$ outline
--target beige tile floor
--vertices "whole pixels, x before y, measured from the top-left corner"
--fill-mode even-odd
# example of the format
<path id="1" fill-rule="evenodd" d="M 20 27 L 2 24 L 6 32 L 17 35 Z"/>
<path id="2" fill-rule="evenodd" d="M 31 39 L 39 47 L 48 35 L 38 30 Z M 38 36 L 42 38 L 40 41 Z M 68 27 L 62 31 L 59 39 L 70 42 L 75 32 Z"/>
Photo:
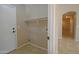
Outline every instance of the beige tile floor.
<path id="1" fill-rule="evenodd" d="M 74 39 L 70 38 L 62 38 L 64 39 L 59 39 L 58 46 L 58 52 L 62 54 L 79 54 L 79 41 L 75 41 Z"/>
<path id="2" fill-rule="evenodd" d="M 22 48 L 14 50 L 15 51 L 10 52 L 10 54 L 47 54 L 47 51 L 42 50 L 31 45 L 25 45 L 27 46 L 23 46 Z"/>

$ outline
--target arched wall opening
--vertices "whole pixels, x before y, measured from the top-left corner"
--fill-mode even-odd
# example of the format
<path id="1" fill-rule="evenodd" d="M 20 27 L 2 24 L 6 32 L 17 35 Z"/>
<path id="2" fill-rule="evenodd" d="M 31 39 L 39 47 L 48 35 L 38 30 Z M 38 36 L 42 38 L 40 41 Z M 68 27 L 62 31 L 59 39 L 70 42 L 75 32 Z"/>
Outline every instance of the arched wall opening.
<path id="1" fill-rule="evenodd" d="M 73 38 L 75 38 L 76 26 L 76 12 L 74 11 L 70 11 L 65 13 L 62 15 L 62 37 Z"/>

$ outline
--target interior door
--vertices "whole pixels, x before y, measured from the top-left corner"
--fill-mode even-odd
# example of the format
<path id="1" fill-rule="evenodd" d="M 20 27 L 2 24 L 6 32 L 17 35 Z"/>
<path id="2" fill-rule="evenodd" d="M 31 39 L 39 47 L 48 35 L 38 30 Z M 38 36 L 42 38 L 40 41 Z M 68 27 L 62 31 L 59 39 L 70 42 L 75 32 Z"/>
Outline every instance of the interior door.
<path id="1" fill-rule="evenodd" d="M 14 7 L 10 5 L 0 5 L 0 10 L 1 14 L 0 12 L 0 18 L 1 24 L 0 25 L 2 30 L 1 31 L 2 34 L 0 34 L 2 38 L 0 40 L 0 53 L 7 53 L 15 49 L 16 47 L 16 31 L 15 33 L 16 29 L 16 7 Z"/>

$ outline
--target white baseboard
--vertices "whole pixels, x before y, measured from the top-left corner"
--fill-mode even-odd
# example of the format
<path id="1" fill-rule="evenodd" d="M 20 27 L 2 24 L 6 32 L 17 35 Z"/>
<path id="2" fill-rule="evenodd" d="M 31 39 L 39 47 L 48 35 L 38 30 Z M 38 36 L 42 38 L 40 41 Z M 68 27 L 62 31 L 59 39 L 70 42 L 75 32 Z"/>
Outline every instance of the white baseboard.
<path id="1" fill-rule="evenodd" d="M 22 47 L 29 44 L 29 42 L 25 43 L 15 49 L 23 48 Z"/>
<path id="2" fill-rule="evenodd" d="M 24 46 L 29 44 L 37 48 L 39 48 L 43 50 L 47 51 L 47 49 L 38 45 L 37 45 L 33 43 L 29 42 L 27 43 L 26 43 L 22 45 L 17 48 L 18 49 Z"/>
<path id="3" fill-rule="evenodd" d="M 24 46 L 29 44 L 35 47 L 47 51 L 47 49 L 38 45 L 35 44 L 31 42 L 25 43 L 24 44 L 16 48 L 16 49 L 22 48 Z M 0 54 L 6 54 L 14 50 L 8 50 L 8 51 L 0 50 Z M 15 49 L 14 49 L 15 50 Z"/>
<path id="4" fill-rule="evenodd" d="M 43 50 L 48 51 L 46 48 L 40 46 L 30 42 L 28 43 L 31 44 L 33 46 Z"/>

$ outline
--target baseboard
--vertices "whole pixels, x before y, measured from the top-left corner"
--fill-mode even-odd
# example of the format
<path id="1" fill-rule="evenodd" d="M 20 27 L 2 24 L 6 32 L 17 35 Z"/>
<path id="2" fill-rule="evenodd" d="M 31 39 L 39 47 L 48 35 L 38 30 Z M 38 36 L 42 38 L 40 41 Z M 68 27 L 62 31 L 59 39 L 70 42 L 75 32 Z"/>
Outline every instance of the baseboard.
<path id="1" fill-rule="evenodd" d="M 29 42 L 25 43 L 15 49 L 23 48 L 22 47 L 29 44 Z"/>
<path id="2" fill-rule="evenodd" d="M 43 50 L 47 51 L 47 49 L 38 45 L 35 44 L 31 42 L 27 42 L 29 43 L 24 43 L 24 44 L 16 48 L 18 49 L 24 46 L 29 44 L 37 48 L 39 48 Z"/>
<path id="3" fill-rule="evenodd" d="M 24 46 L 29 44 L 35 47 L 47 51 L 47 49 L 38 45 L 35 44 L 31 42 L 24 43 L 24 44 L 16 48 L 16 49 L 22 48 Z M 7 50 L 8 51 L 0 50 L 0 54 L 6 54 L 14 50 Z M 15 49 L 14 49 L 15 50 Z"/>
<path id="4" fill-rule="evenodd" d="M 48 51 L 46 48 L 42 47 L 31 42 L 28 43 L 37 48 L 39 48 L 43 50 Z"/>

